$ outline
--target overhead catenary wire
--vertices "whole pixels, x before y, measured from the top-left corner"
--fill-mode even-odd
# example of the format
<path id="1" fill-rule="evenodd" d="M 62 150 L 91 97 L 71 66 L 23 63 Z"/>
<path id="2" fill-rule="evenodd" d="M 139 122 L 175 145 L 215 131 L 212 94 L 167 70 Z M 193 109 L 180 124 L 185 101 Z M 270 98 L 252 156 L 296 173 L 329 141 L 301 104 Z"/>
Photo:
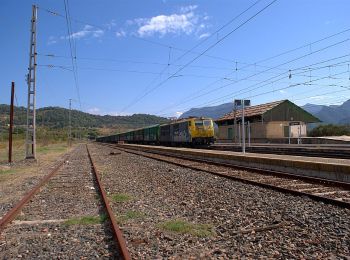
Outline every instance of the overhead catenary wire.
<path id="1" fill-rule="evenodd" d="M 82 108 L 81 103 L 80 93 L 79 86 L 77 71 L 77 64 L 75 59 L 74 59 L 76 52 L 76 46 L 74 42 L 73 43 L 74 39 L 72 39 L 72 31 L 70 19 L 69 6 L 68 0 L 63 0 L 64 3 L 65 15 L 67 30 L 67 37 L 69 42 L 69 46 L 71 59 L 73 71 L 73 74 L 75 86 L 77 93 L 78 100 L 80 108 L 81 109 Z"/>
<path id="2" fill-rule="evenodd" d="M 309 47 L 315 44 L 345 33 L 350 31 L 350 28 L 348 28 L 336 33 L 327 36 L 312 42 L 307 43 L 292 49 L 283 52 L 267 58 L 265 58 L 254 63 L 250 63 L 244 62 L 223 58 L 221 58 L 231 63 L 234 62 L 239 64 L 243 64 L 248 65 L 245 67 L 253 66 L 264 67 L 268 67 L 258 64 L 264 62 L 301 49 L 307 47 Z M 137 38 L 144 41 L 152 43 L 168 49 L 177 50 L 184 52 L 189 52 L 195 54 L 199 54 L 199 52 L 190 51 L 190 50 L 183 49 L 167 44 L 162 43 L 147 39 Z M 101 29 L 106 30 L 103 26 L 93 23 L 77 19 L 70 18 L 71 20 L 77 23 L 88 25 Z M 53 15 L 58 17 L 65 18 L 65 16 L 55 11 L 52 11 L 48 9 L 42 8 L 47 12 Z M 96 60 L 105 60 L 125 62 L 144 63 L 136 61 L 125 61 L 112 59 L 96 58 Z M 257 1 L 254 3 L 241 13 L 235 17 L 236 18 L 240 16 L 245 12 L 261 1 Z M 224 25 L 217 30 L 216 32 L 223 28 L 236 19 L 232 19 Z M 49 54 L 45 56 L 60 57 L 62 56 L 57 56 Z M 184 65 L 172 64 L 170 65 L 177 66 L 182 66 Z M 94 58 L 79 58 L 82 59 L 89 59 L 93 60 Z M 199 44 L 203 43 L 202 40 Z M 164 66 L 168 64 L 163 64 Z M 159 65 L 162 65 L 160 62 Z M 241 70 L 244 68 L 240 68 Z M 218 58 L 222 57 L 215 57 Z M 197 66 L 200 67 L 202 66 Z"/>
<path id="3" fill-rule="evenodd" d="M 230 99 L 230 100 L 235 96 L 248 93 L 250 92 L 249 90 L 244 92 L 242 92 L 245 88 L 240 90 L 239 90 L 225 95 L 208 101 L 197 105 L 196 107 L 211 105 L 219 102 L 223 102 L 223 100 L 227 100 Z M 283 77 L 273 81 L 267 82 L 267 80 L 265 80 L 260 83 L 252 85 L 253 86 L 258 86 L 262 87 L 267 86 L 273 83 L 280 81 Z M 314 65 L 320 64 L 337 59 L 335 58 L 334 58 L 327 60 L 297 68 L 299 69 L 310 68 Z M 169 113 L 155 113 L 156 115 L 161 116 L 167 115 Z M 193 107 L 193 106 L 186 108 L 182 108 L 183 111 L 187 109 L 189 109 Z M 350 55 L 344 55 L 341 57 L 345 57 L 350 56 Z M 324 66 L 321 68 L 326 68 L 329 66 Z M 273 77 L 268 80 L 270 80 L 276 77 Z M 265 83 L 264 85 L 260 85 L 264 82 Z M 308 81 L 304 81 L 310 83 L 309 79 Z M 314 69 L 320 69 L 321 67 L 317 68 Z M 328 76 L 327 76 L 323 78 L 328 78 Z M 275 90 L 279 90 L 281 89 L 277 89 Z"/>
<path id="4" fill-rule="evenodd" d="M 338 32 L 327 36 L 317 40 L 297 47 L 280 53 L 263 59 L 258 61 L 254 64 L 256 64 L 270 60 L 274 59 L 276 58 L 296 51 L 313 45 L 314 44 L 319 43 L 326 40 L 331 38 L 345 33 L 350 31 L 350 28 Z M 203 88 L 199 91 L 200 92 L 215 84 L 220 82 L 222 80 L 217 80 L 208 84 Z M 238 70 L 237 66 L 237 62 L 236 64 L 236 69 L 235 71 L 225 75 L 225 76 L 222 77 L 225 78 L 230 76 Z M 195 93 L 188 95 L 185 99 L 192 97 L 192 95 L 198 95 L 198 90 Z M 248 64 L 248 65 L 243 67 L 243 69 L 244 69 L 251 66 L 252 64 Z M 349 81 L 350 79 L 350 71 L 349 73 Z M 271 69 L 275 69 L 276 65 L 274 68 Z M 183 102 L 183 99 L 182 101 L 179 102 Z M 242 70 L 242 68 L 239 69 Z"/>
<path id="5" fill-rule="evenodd" d="M 80 60 L 101 61 L 113 62 L 124 63 L 138 64 L 155 65 L 167 66 L 180 67 L 184 65 L 182 64 L 168 63 L 164 63 L 152 61 L 146 62 L 148 61 L 138 61 L 134 60 L 118 59 L 107 58 L 97 57 L 74 57 L 74 59 Z M 207 65 L 191 65 L 187 67 L 196 68 L 206 69 L 227 70 L 232 70 L 232 66 L 228 67 L 209 66 Z M 50 54 L 43 54 L 39 53 L 36 55 L 51 58 L 56 58 L 71 59 L 71 57 L 69 56 Z M 272 67 L 255 64 L 250 64 L 246 62 L 238 61 L 234 62 L 237 64 L 248 65 L 252 65 L 250 66 L 256 65 L 256 67 L 266 68 L 270 68 Z M 243 68 L 239 68 L 239 70 L 246 70 Z M 278 68 L 278 70 L 283 70 L 282 68 Z M 238 70 L 238 68 L 235 69 Z"/>
<path id="6" fill-rule="evenodd" d="M 192 59 L 173 73 L 173 74 L 152 88 L 143 95 L 138 100 L 122 109 L 122 112 L 129 108 L 138 102 L 146 96 L 166 83 L 166 82 L 184 69 L 202 56 L 207 52 L 213 48 L 232 34 L 239 29 L 256 17 L 276 2 L 279 0 L 274 0 L 269 3 L 269 4 L 265 6 L 253 15 L 247 19 L 228 33 L 218 40 L 213 44 L 212 44 L 198 55 Z"/>
<path id="7" fill-rule="evenodd" d="M 350 30 L 350 29 L 346 30 L 345 31 L 345 32 Z M 330 37 L 331 37 L 331 36 L 330 35 Z M 329 37 L 328 36 L 328 38 L 329 38 Z M 261 62 L 261 61 L 260 60 L 260 62 Z"/>
<path id="8" fill-rule="evenodd" d="M 142 94 L 134 99 L 127 105 L 123 108 L 122 107 L 122 112 L 126 110 L 131 106 L 136 103 L 151 92 L 153 91 L 154 87 L 150 89 L 148 88 L 150 87 L 161 78 L 164 73 L 168 70 L 170 66 L 169 62 L 168 61 L 168 65 L 163 68 L 158 76 L 153 79 L 152 80 L 145 88 L 143 92 L 145 92 L 146 93 Z M 255 2 L 242 12 L 236 16 L 224 25 L 217 30 L 215 31 L 218 32 L 222 30 L 227 26 L 244 14 L 247 12 L 262 0 L 259 0 Z M 185 50 L 184 54 L 175 59 L 173 62 L 174 63 L 180 60 L 185 56 L 188 54 L 193 52 L 193 50 L 202 44 L 209 39 L 212 35 L 211 36 L 201 41 L 189 50 Z M 164 81 L 162 82 L 166 82 L 169 78 L 175 77 L 175 75 L 171 75 Z M 181 66 L 178 72 L 182 70 L 180 69 L 185 66 Z M 206 53 L 199 53 L 199 55 L 203 55 Z M 172 48 L 172 46 L 169 46 L 170 51 Z M 185 67 L 189 65 L 188 63 Z M 144 40 L 146 39 L 141 39 Z"/>
<path id="9" fill-rule="evenodd" d="M 232 85 L 262 74 L 273 69 L 273 68 L 283 66 L 288 64 L 299 60 L 309 56 L 326 50 L 349 41 L 350 40 L 348 37 L 347 39 L 340 41 L 322 48 L 309 53 L 303 55 L 288 61 L 282 63 L 265 70 L 261 72 L 255 73 L 237 81 L 225 84 L 222 86 L 218 87 L 206 92 L 203 94 L 198 95 L 198 91 L 196 96 L 192 96 L 183 101 L 171 106 L 170 108 L 175 107 L 182 104 L 187 103 L 199 97 L 201 97 L 212 93 L 216 91 Z M 350 56 L 350 55 L 343 55 L 341 56 L 336 58 L 336 59 Z M 279 77 L 287 72 L 283 72 L 275 77 Z M 170 107 L 166 107 L 168 108 L 163 109 L 159 112 L 158 113 L 162 112 Z M 288 70 L 288 72 L 294 71 L 297 69 L 292 69 L 294 70 Z M 305 65 L 304 67 L 298 68 L 298 70 L 305 68 Z M 251 87 L 248 87 L 244 89 L 248 89 Z"/>

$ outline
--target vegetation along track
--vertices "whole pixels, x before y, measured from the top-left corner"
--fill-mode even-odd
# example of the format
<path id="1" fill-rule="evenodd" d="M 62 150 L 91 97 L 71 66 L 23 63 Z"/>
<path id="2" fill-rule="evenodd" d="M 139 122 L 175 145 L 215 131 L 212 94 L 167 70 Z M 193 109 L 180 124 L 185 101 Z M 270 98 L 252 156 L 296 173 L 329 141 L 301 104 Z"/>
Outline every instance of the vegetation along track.
<path id="1" fill-rule="evenodd" d="M 118 227 L 114 216 L 111 211 L 106 194 L 100 182 L 100 176 L 89 151 L 87 146 L 81 145 L 65 158 L 64 162 L 57 166 L 12 209 L 1 219 L 0 226 L 1 230 L 0 245 L 0 258 L 51 258 L 55 257 L 62 258 L 94 258 L 99 257 L 117 259 L 130 259 L 125 242 Z"/>
<path id="2" fill-rule="evenodd" d="M 301 196 L 306 196 L 315 200 L 336 205 L 347 208 L 350 208 L 350 184 L 341 182 L 330 181 L 312 177 L 308 177 L 290 174 L 281 172 L 264 170 L 242 166 L 234 166 L 222 163 L 216 163 L 202 159 L 190 159 L 178 154 L 147 152 L 141 151 L 143 146 L 140 146 L 139 150 L 123 148 L 124 147 L 108 144 L 103 144 L 133 154 L 139 155 L 157 160 L 166 162 L 180 166 L 209 173 L 222 177 L 255 185 L 266 188 Z"/>

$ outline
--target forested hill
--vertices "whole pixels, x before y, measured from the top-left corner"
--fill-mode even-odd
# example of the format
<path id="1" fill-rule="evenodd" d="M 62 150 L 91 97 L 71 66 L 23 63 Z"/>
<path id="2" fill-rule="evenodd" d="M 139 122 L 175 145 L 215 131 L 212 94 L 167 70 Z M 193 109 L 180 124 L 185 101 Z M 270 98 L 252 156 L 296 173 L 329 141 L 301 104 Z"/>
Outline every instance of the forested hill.
<path id="1" fill-rule="evenodd" d="M 94 115 L 76 110 L 72 110 L 71 118 L 72 118 L 72 127 L 94 127 L 101 128 L 105 127 L 107 128 L 130 129 L 167 122 L 168 119 L 152 115 L 144 114 L 136 114 L 129 116 Z M 52 128 L 63 128 L 68 126 L 68 120 L 69 110 L 61 107 L 46 107 L 37 109 L 37 126 L 44 126 Z M 26 108 L 22 107 L 15 107 L 14 111 L 15 115 L 14 120 L 15 125 L 26 125 Z M 9 116 L 10 106 L 2 104 L 0 106 L 0 119 L 2 125 L 9 123 Z"/>

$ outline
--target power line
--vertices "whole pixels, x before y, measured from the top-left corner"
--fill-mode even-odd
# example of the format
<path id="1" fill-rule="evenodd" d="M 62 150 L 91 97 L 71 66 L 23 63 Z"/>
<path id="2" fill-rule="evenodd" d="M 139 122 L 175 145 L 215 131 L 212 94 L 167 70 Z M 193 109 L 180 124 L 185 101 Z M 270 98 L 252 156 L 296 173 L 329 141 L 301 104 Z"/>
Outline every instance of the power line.
<path id="1" fill-rule="evenodd" d="M 187 103 L 199 97 L 201 97 L 212 93 L 216 91 L 235 84 L 246 80 L 271 70 L 274 68 L 286 65 L 287 64 L 291 63 L 306 57 L 325 50 L 333 47 L 343 43 L 349 41 L 349 39 L 345 39 L 345 40 L 332 44 L 320 49 L 316 50 L 312 52 L 298 57 L 288 61 L 282 63 L 273 67 L 246 77 L 242 79 L 236 81 L 232 83 L 229 83 L 219 87 L 213 89 L 202 94 L 187 98 L 186 100 L 176 104 L 170 107 L 175 107 L 182 104 Z M 267 80 L 273 79 L 282 75 L 289 72 L 298 70 L 306 68 L 304 67 L 306 66 L 299 68 L 287 71 L 269 79 Z M 342 58 L 346 57 L 350 55 L 345 55 L 335 58 L 335 59 Z M 164 110 L 170 108 L 168 107 L 166 108 L 161 110 L 160 112 L 164 111 Z M 243 89 L 242 90 L 251 88 L 252 86 Z M 312 66 L 316 64 L 311 65 Z M 329 61 L 331 60 L 326 60 Z"/>
<path id="2" fill-rule="evenodd" d="M 260 88 L 274 83 L 279 81 L 284 78 L 283 77 L 276 80 L 267 82 L 269 80 L 276 78 L 277 77 L 272 77 L 259 83 L 237 91 L 225 95 L 218 98 L 216 98 L 208 102 L 208 101 L 204 103 L 197 105 L 197 107 L 206 106 L 204 105 L 214 104 L 218 102 L 222 102 L 222 100 L 230 98 L 239 94 L 244 94 L 252 91 L 248 91 L 242 92 L 244 90 L 250 88 L 254 86 L 258 86 L 263 83 L 268 82 L 265 84 L 259 87 Z M 301 70 L 305 68 L 309 68 L 311 71 L 315 69 L 310 69 L 312 66 L 325 63 L 339 58 L 338 56 L 338 58 L 334 58 L 316 63 L 308 65 L 294 69 L 295 70 Z M 321 69 L 326 68 L 330 65 L 322 67 L 314 68 L 317 69 Z M 165 115 L 167 114 L 161 113 L 154 113 L 157 115 Z M 350 56 L 350 55 L 344 55 L 340 57 L 345 57 Z M 190 110 L 191 107 L 186 108 Z M 343 63 L 346 63 L 350 61 L 347 61 Z M 309 81 L 308 81 L 306 82 L 311 82 Z"/>
<path id="3" fill-rule="evenodd" d="M 148 71 L 132 70 L 126 70 L 110 68 L 98 67 L 87 67 L 79 66 L 78 70 L 86 70 L 107 71 L 112 71 L 126 73 L 132 73 L 145 74 L 158 75 L 161 73 L 159 72 Z M 213 75 L 190 74 L 180 74 L 176 76 L 179 77 L 185 77 L 206 78 L 212 78 L 219 79 L 232 80 L 229 78 L 222 78 L 221 76 Z M 53 68 L 57 68 L 67 70 L 73 72 L 72 67 L 64 66 L 64 65 L 44 64 L 38 64 L 38 66 L 42 67 Z M 266 73 L 277 75 L 276 73 L 272 72 L 268 72 Z M 249 70 L 245 70 L 243 71 L 248 71 L 249 73 Z M 257 81 L 255 80 L 249 80 L 252 81 Z M 304 75 L 305 77 L 308 75 Z"/>
<path id="4" fill-rule="evenodd" d="M 271 60 L 284 55 L 301 49 L 312 45 L 326 40 L 331 38 L 345 33 L 350 31 L 350 28 L 322 38 L 317 40 L 286 51 L 280 53 L 264 59 L 260 60 L 253 64 L 261 63 L 266 61 Z M 211 86 L 221 81 L 222 80 L 217 80 L 215 81 L 210 83 L 200 90 L 199 92 L 201 92 Z M 237 68 L 236 67 L 236 71 L 232 73 L 226 74 L 226 75 L 222 77 L 225 78 L 232 75 L 233 73 L 237 72 Z M 185 100 L 192 97 L 193 94 L 198 94 L 198 91 L 196 91 L 196 92 L 186 97 Z M 243 69 L 251 66 L 251 64 L 246 65 L 248 66 L 243 67 Z M 183 104 L 183 101 L 180 101 L 180 104 Z M 272 68 L 272 69 L 276 69 L 276 66 Z M 350 73 L 349 75 L 349 80 L 350 78 Z M 282 65 L 278 65 L 278 67 L 280 66 Z M 252 75 L 255 76 L 257 75 Z"/>
<path id="5" fill-rule="evenodd" d="M 308 83 L 318 81 L 323 79 L 327 79 L 328 77 L 329 76 L 324 76 L 326 77 L 323 77 L 309 81 L 307 81 L 302 83 L 292 84 L 286 87 L 281 88 L 272 90 L 273 91 L 269 91 L 253 95 L 245 98 L 251 98 L 260 96 L 268 94 L 281 90 L 283 90 L 291 88 L 302 85 L 307 85 Z M 347 71 L 333 75 L 336 76 L 341 75 L 347 73 Z"/>
<path id="6" fill-rule="evenodd" d="M 213 48 L 218 44 L 228 37 L 233 33 L 246 24 L 257 16 L 273 4 L 279 0 L 274 0 L 271 2 L 252 16 L 250 17 L 234 29 L 232 30 L 213 44 L 211 45 L 198 55 L 194 58 L 181 67 L 174 73 L 166 79 L 164 80 L 148 91 L 143 95 L 137 101 L 132 104 L 128 105 L 127 107 L 122 110 L 122 112 L 138 102 L 150 93 L 152 92 L 161 86 L 176 75 L 178 73 L 184 69 L 202 56 L 207 52 Z"/>
<path id="7" fill-rule="evenodd" d="M 81 105 L 80 92 L 79 88 L 77 70 L 77 66 L 76 62 L 74 58 L 76 53 L 76 44 L 71 42 L 75 40 L 73 39 L 72 38 L 72 32 L 70 20 L 69 5 L 68 0 L 63 0 L 64 2 L 65 16 L 67 28 L 67 36 L 69 43 L 70 53 L 73 71 L 74 80 L 78 98 L 79 104 L 81 110 Z"/>
<path id="8" fill-rule="evenodd" d="M 114 62 L 124 63 L 141 64 L 154 65 L 169 66 L 180 67 L 184 64 L 165 63 L 150 61 L 149 62 L 145 61 L 138 61 L 132 60 L 118 59 L 90 57 L 74 57 L 74 59 L 81 60 L 101 61 Z M 199 65 L 192 65 L 187 67 L 200 68 L 207 69 L 226 70 L 231 70 L 234 68 L 232 67 L 219 67 L 215 66 Z M 38 56 L 42 56 L 50 58 L 55 58 L 72 59 L 70 58 L 72 57 L 68 56 L 49 54 L 42 54 L 38 53 Z M 240 64 L 254 66 L 264 68 L 270 68 L 269 66 L 265 66 L 256 64 L 250 64 L 246 62 L 236 61 L 237 64 Z M 239 70 L 244 70 L 244 68 L 236 68 Z M 281 69 L 277 68 L 279 69 L 277 70 L 283 70 Z"/>

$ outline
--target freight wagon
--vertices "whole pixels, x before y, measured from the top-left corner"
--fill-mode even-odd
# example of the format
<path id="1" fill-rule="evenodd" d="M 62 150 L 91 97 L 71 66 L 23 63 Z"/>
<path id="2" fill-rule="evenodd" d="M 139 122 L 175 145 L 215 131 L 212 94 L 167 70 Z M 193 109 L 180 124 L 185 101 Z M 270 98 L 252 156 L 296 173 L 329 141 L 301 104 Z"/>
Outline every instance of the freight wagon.
<path id="1" fill-rule="evenodd" d="M 214 142 L 214 131 L 213 120 L 209 118 L 190 118 L 179 120 L 166 124 L 152 126 L 109 136 L 98 137 L 97 142 L 104 142 L 115 143 L 121 141 L 128 143 L 150 144 L 173 145 L 196 144 L 209 144 Z"/>

